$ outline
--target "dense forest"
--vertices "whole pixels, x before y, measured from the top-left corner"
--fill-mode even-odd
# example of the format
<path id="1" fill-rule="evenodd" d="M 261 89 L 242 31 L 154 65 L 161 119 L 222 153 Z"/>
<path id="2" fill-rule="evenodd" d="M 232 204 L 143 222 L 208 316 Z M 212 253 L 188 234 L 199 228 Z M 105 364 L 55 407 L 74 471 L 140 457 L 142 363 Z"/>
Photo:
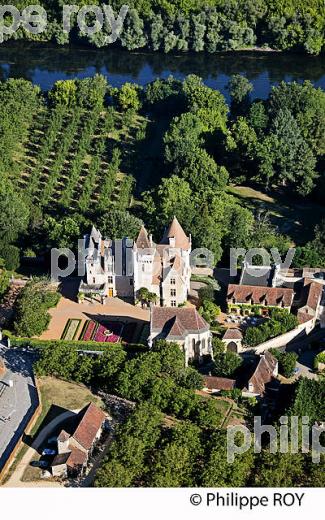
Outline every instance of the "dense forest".
<path id="1" fill-rule="evenodd" d="M 325 21 L 324 4 L 322 0 L 169 0 L 161 2 L 157 0 L 113 0 L 109 2 L 116 14 L 123 4 L 129 5 L 129 9 L 118 44 L 129 50 L 146 49 L 165 52 L 205 51 L 211 53 L 221 51 L 238 50 L 257 47 L 269 49 L 299 51 L 317 55 L 324 49 Z M 55 41 L 59 44 L 66 44 L 72 41 L 76 41 L 100 47 L 105 45 L 104 38 L 112 32 L 109 25 L 104 25 L 104 30 L 88 36 L 78 29 L 75 15 L 73 29 L 70 36 L 62 32 L 62 5 L 71 3 L 66 0 L 34 0 L 33 4 L 40 4 L 46 9 L 48 16 L 47 31 L 37 35 L 31 35 L 20 29 L 11 37 L 17 39 L 35 39 L 41 41 Z M 80 6 L 102 4 L 101 0 L 75 0 L 73 4 Z M 31 3 L 29 0 L 12 0 L 12 4 L 22 9 Z M 90 14 L 89 25 L 93 23 Z M 6 4 L 5 0 L 1 0 L 0 4 Z"/>
<path id="2" fill-rule="evenodd" d="M 144 88 L 126 83 L 119 89 L 110 87 L 103 76 L 81 80 L 58 81 L 50 92 L 44 93 L 27 81 L 11 79 L 0 83 L 0 238 L 2 265 L 8 270 L 18 270 L 20 264 L 47 257 L 51 247 L 75 247 L 77 239 L 94 223 L 107 235 L 135 237 L 143 221 L 158 240 L 166 224 L 176 213 L 186 232 L 192 234 L 194 247 L 208 247 L 213 253 L 215 262 L 227 263 L 229 247 L 277 247 L 283 254 L 292 243 L 298 245 L 294 265 L 324 266 L 325 253 L 324 162 L 325 94 L 310 83 L 282 83 L 273 88 L 268 99 L 250 101 L 252 86 L 244 76 L 233 75 L 228 85 L 231 101 L 230 108 L 221 93 L 204 85 L 199 77 L 190 74 L 183 82 L 172 78 L 155 81 Z M 290 219 L 267 205 L 259 205 L 255 198 L 249 200 L 241 196 L 240 186 L 257 186 L 264 198 L 274 193 L 291 211 Z"/>

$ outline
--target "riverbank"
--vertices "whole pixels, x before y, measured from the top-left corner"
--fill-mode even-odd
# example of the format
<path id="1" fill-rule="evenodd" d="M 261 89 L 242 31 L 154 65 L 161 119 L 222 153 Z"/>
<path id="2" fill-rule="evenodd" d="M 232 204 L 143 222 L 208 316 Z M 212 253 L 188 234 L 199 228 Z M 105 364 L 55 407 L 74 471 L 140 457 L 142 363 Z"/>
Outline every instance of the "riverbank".
<path id="1" fill-rule="evenodd" d="M 266 99 L 272 86 L 282 81 L 298 81 L 309 80 L 317 87 L 325 88 L 325 61 L 320 57 L 313 57 L 300 54 L 291 54 L 260 49 L 212 54 L 202 53 L 176 53 L 164 54 L 140 50 L 132 52 L 110 48 L 95 49 L 84 46 L 60 46 L 42 43 L 17 41 L 0 44 L 0 79 L 4 80 L 9 77 L 29 79 L 44 90 L 49 90 L 57 80 L 91 77 L 98 73 L 103 74 L 112 86 L 119 87 L 126 82 L 144 85 L 158 78 L 165 78 L 171 75 L 181 80 L 189 74 L 197 74 L 210 87 L 221 91 L 229 102 L 229 96 L 226 88 L 230 75 L 239 73 L 245 75 L 255 87 L 251 97 Z"/>

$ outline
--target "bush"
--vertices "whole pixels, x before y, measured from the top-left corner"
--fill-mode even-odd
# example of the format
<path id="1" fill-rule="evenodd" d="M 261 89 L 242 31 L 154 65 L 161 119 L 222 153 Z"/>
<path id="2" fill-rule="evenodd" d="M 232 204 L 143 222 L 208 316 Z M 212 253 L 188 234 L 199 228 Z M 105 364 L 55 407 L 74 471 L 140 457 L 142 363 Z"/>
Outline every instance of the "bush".
<path id="1" fill-rule="evenodd" d="M 270 319 L 261 325 L 257 326 L 248 327 L 245 332 L 244 343 L 250 347 L 254 347 L 270 339 L 286 333 L 287 332 L 294 329 L 299 324 L 297 317 L 291 314 L 287 310 L 279 309 L 272 309 L 270 312 Z"/>
<path id="2" fill-rule="evenodd" d="M 20 264 L 20 253 L 19 248 L 13 245 L 7 245 L 4 247 L 2 247 L 1 254 L 1 258 L 3 259 L 5 268 L 11 271 L 15 271 L 19 268 Z"/>
<path id="3" fill-rule="evenodd" d="M 279 371 L 284 377 L 289 378 L 293 376 L 298 356 L 295 352 L 281 352 L 276 349 L 270 349 L 271 354 L 278 360 L 279 366 Z"/>
<path id="4" fill-rule="evenodd" d="M 318 370 L 319 366 L 320 363 L 325 364 L 325 351 L 320 353 L 315 357 L 314 362 L 314 369 L 317 370 Z"/>
<path id="5" fill-rule="evenodd" d="M 226 352 L 222 353 L 218 353 L 214 358 L 214 362 L 213 375 L 221 377 L 232 377 L 241 365 L 242 364 L 242 360 L 240 356 L 232 352 Z"/>
<path id="6" fill-rule="evenodd" d="M 60 299 L 60 294 L 50 289 L 48 284 L 46 282 L 38 281 L 33 281 L 28 283 L 22 290 L 16 302 L 14 329 L 19 336 L 29 337 L 38 336 L 47 328 L 50 321 L 50 316 L 47 309 L 56 306 Z"/>

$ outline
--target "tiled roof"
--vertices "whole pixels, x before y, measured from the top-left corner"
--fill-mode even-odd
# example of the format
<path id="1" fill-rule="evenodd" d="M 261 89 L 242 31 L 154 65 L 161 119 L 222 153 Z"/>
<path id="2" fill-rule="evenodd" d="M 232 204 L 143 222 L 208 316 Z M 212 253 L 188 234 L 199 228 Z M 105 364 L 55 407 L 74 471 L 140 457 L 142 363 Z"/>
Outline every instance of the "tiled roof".
<path id="1" fill-rule="evenodd" d="M 6 368 L 2 359 L 0 357 L 0 376 L 4 375 L 5 371 L 6 373 Z"/>
<path id="2" fill-rule="evenodd" d="M 226 378 L 210 376 L 206 376 L 205 378 L 204 376 L 204 388 L 208 388 L 210 390 L 231 390 L 235 388 L 236 382 L 235 380 Z"/>
<path id="3" fill-rule="evenodd" d="M 163 333 L 165 337 L 170 336 L 172 329 L 173 333 L 173 337 L 177 338 L 178 336 L 174 334 L 176 332 L 180 333 L 179 339 L 183 339 L 184 336 L 191 332 L 196 333 L 205 331 L 209 329 L 207 322 L 202 317 L 195 308 L 188 308 L 152 307 L 151 314 L 151 331 L 157 333 Z"/>
<path id="4" fill-rule="evenodd" d="M 147 231 L 144 226 L 143 224 L 138 235 L 136 242 L 136 246 L 139 248 L 143 248 L 148 249 L 152 247 L 150 243 L 150 242 Z"/>
<path id="5" fill-rule="evenodd" d="M 186 250 L 190 248 L 190 239 L 186 235 L 182 227 L 175 216 L 174 217 L 168 229 L 165 232 L 160 244 L 169 244 L 169 238 L 175 238 L 175 247 L 181 248 Z"/>
<path id="6" fill-rule="evenodd" d="M 82 465 L 86 463 L 87 459 L 87 453 L 82 451 L 81 450 L 77 448 L 72 446 L 70 449 L 71 449 L 71 451 L 68 458 L 66 462 L 67 466 L 72 469 L 77 468 Z"/>
<path id="7" fill-rule="evenodd" d="M 225 333 L 223 337 L 223 339 L 238 339 L 238 340 L 243 338 L 243 336 L 240 330 L 236 328 L 228 328 Z"/>
<path id="8" fill-rule="evenodd" d="M 256 369 L 249 381 L 249 385 L 253 385 L 252 392 L 261 395 L 265 392 L 265 384 L 269 383 L 272 379 L 274 371 L 277 365 L 277 361 L 275 357 L 267 350 L 261 357 Z"/>
<path id="9" fill-rule="evenodd" d="M 72 436 L 84 449 L 88 450 L 91 448 L 97 434 L 97 433 L 105 419 L 105 413 L 97 407 L 92 403 L 89 403 L 86 407 L 79 412 L 78 417 L 78 424 Z"/>
<path id="10" fill-rule="evenodd" d="M 62 430 L 59 435 L 57 439 L 59 442 L 63 442 L 67 441 L 70 437 L 70 433 L 69 435 L 65 430 Z"/>
<path id="11" fill-rule="evenodd" d="M 244 285 L 228 284 L 227 301 L 235 299 L 236 303 L 248 304 L 251 300 L 254 305 L 278 306 L 282 302 L 284 306 L 288 307 L 291 306 L 294 295 L 294 291 L 291 289 L 279 287 L 260 287 Z"/>
<path id="12" fill-rule="evenodd" d="M 171 326 L 167 337 L 169 338 L 176 337 L 181 338 L 185 338 L 186 336 L 186 330 L 182 324 L 181 320 L 176 316 L 171 320 Z"/>
<path id="13" fill-rule="evenodd" d="M 323 285 L 319 284 L 320 283 L 309 281 L 310 280 L 306 281 L 308 285 L 309 290 L 308 291 L 308 295 L 306 305 L 315 311 L 316 311 L 320 302 L 323 290 Z"/>
<path id="14" fill-rule="evenodd" d="M 306 278 L 304 281 L 303 293 L 302 294 L 303 303 L 298 311 L 297 316 L 300 324 L 306 323 L 315 317 L 321 300 L 323 289 L 323 285 Z"/>

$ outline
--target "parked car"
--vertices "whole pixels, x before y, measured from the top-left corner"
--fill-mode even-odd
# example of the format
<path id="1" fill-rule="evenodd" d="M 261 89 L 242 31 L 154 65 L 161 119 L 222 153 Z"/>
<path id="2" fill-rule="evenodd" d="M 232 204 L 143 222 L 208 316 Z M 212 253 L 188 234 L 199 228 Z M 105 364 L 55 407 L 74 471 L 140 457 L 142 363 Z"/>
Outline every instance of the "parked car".
<path id="1" fill-rule="evenodd" d="M 42 455 L 53 456 L 51 455 L 56 455 L 56 450 L 52 449 L 49 449 L 47 448 L 43 450 Z"/>

